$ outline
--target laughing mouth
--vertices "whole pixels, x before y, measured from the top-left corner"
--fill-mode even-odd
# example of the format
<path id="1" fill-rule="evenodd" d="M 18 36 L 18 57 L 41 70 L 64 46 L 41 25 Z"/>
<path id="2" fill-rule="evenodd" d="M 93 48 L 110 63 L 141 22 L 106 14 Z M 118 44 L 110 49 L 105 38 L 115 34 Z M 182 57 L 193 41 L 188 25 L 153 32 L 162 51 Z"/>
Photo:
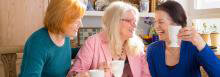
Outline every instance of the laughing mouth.
<path id="1" fill-rule="evenodd" d="M 79 29 L 73 29 L 74 32 L 78 32 Z"/>
<path id="2" fill-rule="evenodd" d="M 129 32 L 133 33 L 134 29 L 129 29 Z"/>

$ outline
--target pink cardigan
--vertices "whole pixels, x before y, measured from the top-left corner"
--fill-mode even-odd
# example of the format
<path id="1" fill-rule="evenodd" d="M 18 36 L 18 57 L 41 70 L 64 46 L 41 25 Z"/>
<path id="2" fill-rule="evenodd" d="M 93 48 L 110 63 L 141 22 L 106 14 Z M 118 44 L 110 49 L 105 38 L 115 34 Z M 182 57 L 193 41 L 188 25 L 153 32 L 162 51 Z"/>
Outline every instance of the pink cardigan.
<path id="1" fill-rule="evenodd" d="M 74 62 L 74 64 L 72 68 L 70 70 L 67 76 L 71 76 L 73 73 L 74 72 L 86 72 L 91 69 L 97 69 L 99 64 L 100 63 L 105 62 L 110 63 L 112 60 L 111 53 L 107 50 L 109 50 L 108 43 L 107 43 L 105 35 L 101 32 L 102 33 L 99 33 L 89 37 L 85 42 L 84 44 L 79 51 Z M 128 56 L 128 59 L 131 70 L 133 77 L 151 77 L 150 73 L 146 59 L 145 55 L 143 52 L 141 55 L 133 56 Z M 112 77 L 112 75 L 110 73 L 105 75 L 107 77 Z"/>

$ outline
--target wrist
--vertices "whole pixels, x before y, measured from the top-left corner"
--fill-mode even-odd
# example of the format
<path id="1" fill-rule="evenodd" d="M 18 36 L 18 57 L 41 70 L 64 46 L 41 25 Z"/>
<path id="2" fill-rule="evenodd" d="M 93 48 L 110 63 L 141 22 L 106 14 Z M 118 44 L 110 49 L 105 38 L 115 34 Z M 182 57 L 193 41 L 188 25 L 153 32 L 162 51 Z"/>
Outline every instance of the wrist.
<path id="1" fill-rule="evenodd" d="M 205 47 L 206 43 L 200 35 L 200 33 L 199 35 L 198 33 L 194 35 L 197 36 L 193 39 L 192 43 L 196 46 L 199 51 L 200 51 Z"/>
<path id="2" fill-rule="evenodd" d="M 199 41 L 195 44 L 194 44 L 197 48 L 200 52 L 205 46 L 206 44 L 206 42 L 202 41 Z"/>

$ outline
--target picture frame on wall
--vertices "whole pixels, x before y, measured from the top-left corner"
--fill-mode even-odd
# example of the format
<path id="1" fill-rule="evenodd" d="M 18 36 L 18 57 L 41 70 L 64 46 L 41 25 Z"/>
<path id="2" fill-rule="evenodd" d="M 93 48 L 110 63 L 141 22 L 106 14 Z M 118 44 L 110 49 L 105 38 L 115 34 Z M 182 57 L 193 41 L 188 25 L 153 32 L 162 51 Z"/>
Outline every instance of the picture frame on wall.
<path id="1" fill-rule="evenodd" d="M 77 35 L 77 42 L 78 46 L 82 46 L 85 41 L 88 37 L 93 35 L 101 31 L 101 27 L 82 27 L 81 29 L 80 27 Z"/>

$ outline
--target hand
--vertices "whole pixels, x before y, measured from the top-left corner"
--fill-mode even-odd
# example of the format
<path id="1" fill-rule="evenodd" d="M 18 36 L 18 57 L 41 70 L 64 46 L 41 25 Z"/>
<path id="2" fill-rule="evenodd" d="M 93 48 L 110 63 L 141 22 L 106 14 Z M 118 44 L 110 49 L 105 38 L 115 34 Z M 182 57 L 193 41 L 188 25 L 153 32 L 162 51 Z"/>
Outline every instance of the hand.
<path id="1" fill-rule="evenodd" d="M 204 47 L 205 47 L 206 43 L 203 39 L 197 31 L 196 33 L 196 30 L 194 28 L 190 27 L 185 27 L 181 29 L 180 30 L 178 36 L 178 38 L 183 40 L 188 41 L 193 43 L 193 45 L 195 45 L 200 52 Z"/>
<path id="2" fill-rule="evenodd" d="M 105 75 L 105 77 L 109 75 L 110 73 L 111 75 L 111 65 L 107 64 L 107 62 L 103 62 L 98 65 L 98 69 L 104 69 Z"/>
<path id="3" fill-rule="evenodd" d="M 77 75 L 73 77 L 90 77 L 89 73 L 87 72 L 81 72 L 77 74 L 75 74 Z"/>

